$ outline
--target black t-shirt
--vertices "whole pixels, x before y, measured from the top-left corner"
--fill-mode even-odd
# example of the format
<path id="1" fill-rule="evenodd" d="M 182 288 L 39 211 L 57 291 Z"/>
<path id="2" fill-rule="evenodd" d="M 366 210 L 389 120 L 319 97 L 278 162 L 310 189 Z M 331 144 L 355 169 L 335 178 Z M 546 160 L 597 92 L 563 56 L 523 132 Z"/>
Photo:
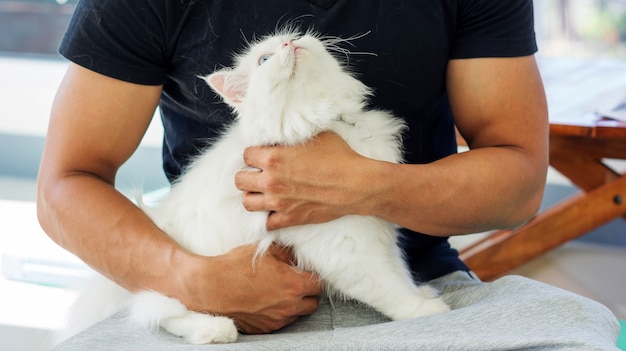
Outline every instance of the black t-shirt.
<path id="1" fill-rule="evenodd" d="M 283 25 L 294 25 L 304 30 L 313 29 L 323 35 L 355 38 L 346 48 L 355 53 L 348 56 L 349 66 L 365 84 L 375 90 L 370 105 L 391 111 L 406 120 L 410 130 L 404 141 L 405 157 L 407 163 L 428 163 L 456 152 L 453 122 L 446 93 L 445 79 L 448 60 L 481 57 L 509 57 L 530 55 L 536 51 L 531 0 L 351 0 L 267 0 L 263 1 L 201 0 L 80 0 L 60 48 L 61 54 L 75 63 L 102 74 L 133 83 L 163 86 L 160 108 L 164 127 L 163 159 L 165 172 L 170 180 L 175 180 L 191 157 L 195 155 L 232 120 L 231 112 L 198 76 L 232 64 L 232 54 L 246 47 L 246 41 L 274 32 Z M 403 241 L 413 272 L 422 279 L 428 280 L 459 269 L 467 269 L 444 238 L 432 237 L 405 230 Z"/>

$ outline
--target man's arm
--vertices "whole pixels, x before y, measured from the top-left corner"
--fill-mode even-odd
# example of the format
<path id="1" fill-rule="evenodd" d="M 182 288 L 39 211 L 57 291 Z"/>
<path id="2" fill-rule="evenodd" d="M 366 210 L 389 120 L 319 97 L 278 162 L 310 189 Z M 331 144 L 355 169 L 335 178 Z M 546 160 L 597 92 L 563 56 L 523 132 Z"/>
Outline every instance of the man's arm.
<path id="1" fill-rule="evenodd" d="M 106 77 L 71 63 L 54 101 L 38 183 L 38 217 L 43 228 L 54 241 L 75 254 L 92 267 L 122 286 L 132 291 L 151 289 L 177 298 L 191 309 L 217 313 L 233 317 L 240 328 L 251 333 L 272 331 L 294 321 L 298 315 L 311 314 L 317 307 L 316 296 L 322 289 L 310 274 L 297 272 L 288 264 L 289 256 L 284 250 L 273 248 L 254 273 L 251 264 L 255 246 L 240 247 L 222 256 L 204 257 L 193 254 L 176 243 L 164 233 L 136 206 L 114 188 L 115 173 L 136 149 L 151 119 L 160 97 L 162 87 L 137 85 Z M 275 289 L 281 289 L 283 294 L 270 294 Z"/>
<path id="2" fill-rule="evenodd" d="M 348 214 L 375 215 L 419 232 L 435 235 L 446 235 L 478 232 L 495 228 L 512 227 L 522 224 L 536 212 L 541 201 L 548 162 L 548 127 L 545 95 L 534 57 L 490 58 L 454 60 L 449 63 L 447 80 L 448 94 L 457 126 L 472 150 L 423 165 L 392 164 L 364 158 L 353 152 L 336 136 L 325 132 L 303 147 L 257 147 L 247 149 L 244 156 L 248 165 L 264 170 L 256 173 L 241 171 L 236 178 L 237 187 L 247 192 L 243 204 L 250 211 L 266 210 L 273 211 L 267 222 L 269 230 L 299 224 L 323 222 Z"/>
<path id="3" fill-rule="evenodd" d="M 429 223 L 426 218 L 433 218 L 438 223 L 432 223 L 423 229 L 425 233 L 438 234 L 459 234 L 477 232 L 498 228 L 510 228 L 522 224 L 535 214 L 541 202 L 548 164 L 548 130 L 547 107 L 544 88 L 533 56 L 515 58 L 491 58 L 454 60 L 449 63 L 447 84 L 450 102 L 456 125 L 470 147 L 470 151 L 448 157 L 428 165 L 414 167 L 421 186 L 413 188 L 412 196 L 422 198 L 417 221 L 407 221 L 409 225 L 419 226 L 419 220 Z M 411 217 L 411 213 L 397 206 L 390 215 L 402 219 Z M 420 177 L 425 173 L 426 179 Z"/>

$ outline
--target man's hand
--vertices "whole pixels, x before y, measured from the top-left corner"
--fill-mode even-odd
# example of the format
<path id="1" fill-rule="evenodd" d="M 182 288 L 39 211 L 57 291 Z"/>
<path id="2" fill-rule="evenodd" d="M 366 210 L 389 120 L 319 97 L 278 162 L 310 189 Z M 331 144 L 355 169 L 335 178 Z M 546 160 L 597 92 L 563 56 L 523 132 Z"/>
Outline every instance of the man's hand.
<path id="1" fill-rule="evenodd" d="M 222 256 L 216 256 L 208 268 L 214 272 L 206 280 L 213 287 L 210 297 L 202 293 L 191 293 L 192 302 L 184 301 L 190 309 L 222 315 L 232 318 L 240 331 L 250 334 L 270 333 L 296 321 L 299 317 L 312 314 L 318 307 L 318 296 L 323 290 L 323 285 L 315 274 L 299 270 L 293 266 L 293 257 L 289 249 L 274 245 L 252 265 L 257 246 L 252 244 L 237 247 Z M 197 298 L 202 295 L 205 299 Z M 199 281 L 196 275 L 195 282 Z"/>
<path id="2" fill-rule="evenodd" d="M 338 135 L 328 132 L 323 132 L 304 145 L 294 146 L 264 146 L 247 148 L 244 153 L 244 160 L 247 165 L 261 171 L 240 171 L 234 179 L 238 189 L 244 191 L 243 204 L 248 211 L 270 211 L 266 229 L 274 230 L 290 226 L 326 222 L 348 214 L 356 214 L 368 192 L 362 183 L 368 180 L 356 175 L 367 159 L 354 152 Z"/>

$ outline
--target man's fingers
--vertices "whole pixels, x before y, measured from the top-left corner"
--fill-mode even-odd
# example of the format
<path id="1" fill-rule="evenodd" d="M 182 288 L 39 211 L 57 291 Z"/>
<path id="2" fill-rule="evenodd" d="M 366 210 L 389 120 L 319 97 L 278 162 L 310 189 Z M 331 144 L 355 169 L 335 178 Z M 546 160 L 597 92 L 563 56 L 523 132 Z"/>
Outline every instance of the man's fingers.
<path id="1" fill-rule="evenodd" d="M 263 147 L 249 147 L 244 150 L 243 158 L 245 165 L 249 168 L 245 168 L 236 173 L 235 178 L 235 184 L 238 189 L 247 193 L 255 193 L 260 192 L 263 168 L 261 160 L 261 156 L 263 152 Z"/>
<path id="2" fill-rule="evenodd" d="M 277 259 L 291 265 L 295 265 L 295 258 L 291 249 L 287 247 L 274 244 L 272 244 L 267 251 Z"/>
<path id="3" fill-rule="evenodd" d="M 261 173 L 260 169 L 243 169 L 236 173 L 235 178 L 235 186 L 240 190 L 246 192 L 256 192 L 259 188 L 259 184 Z"/>
<path id="4" fill-rule="evenodd" d="M 242 204 L 245 209 L 250 212 L 262 211 L 263 194 L 249 192 L 245 192 L 242 197 Z"/>
<path id="5" fill-rule="evenodd" d="M 260 147 L 256 146 L 258 147 L 248 147 L 244 149 L 243 155 L 243 159 L 245 164 L 250 167 L 257 168 L 261 168 L 257 161 L 260 148 Z"/>
<path id="6" fill-rule="evenodd" d="M 287 216 L 281 213 L 277 212 L 271 212 L 268 216 L 268 218 L 266 222 L 266 229 L 269 231 L 277 230 L 280 229 L 293 225 L 294 223 L 289 222 Z"/>
<path id="7" fill-rule="evenodd" d="M 315 296 L 308 296 L 310 297 L 305 297 L 301 302 L 298 314 L 298 316 L 305 316 L 313 314 L 317 309 L 319 305 L 319 301 L 317 297 Z"/>
<path id="8" fill-rule="evenodd" d="M 298 273 L 301 277 L 303 284 L 302 288 L 301 295 L 304 299 L 309 298 L 313 298 L 317 299 L 317 296 L 321 294 L 324 290 L 324 286 L 323 282 L 319 278 L 319 276 L 315 273 L 310 272 L 306 271 L 299 271 Z"/>
<path id="9" fill-rule="evenodd" d="M 310 272 L 298 270 L 297 274 L 300 276 L 303 282 L 302 295 L 304 297 L 315 297 L 321 294 L 324 290 L 324 286 L 317 274 Z M 293 252 L 290 248 L 278 245 L 271 245 L 268 251 L 271 254 L 277 259 L 293 266 L 296 262 Z M 298 269 L 295 266 L 294 269 Z"/>

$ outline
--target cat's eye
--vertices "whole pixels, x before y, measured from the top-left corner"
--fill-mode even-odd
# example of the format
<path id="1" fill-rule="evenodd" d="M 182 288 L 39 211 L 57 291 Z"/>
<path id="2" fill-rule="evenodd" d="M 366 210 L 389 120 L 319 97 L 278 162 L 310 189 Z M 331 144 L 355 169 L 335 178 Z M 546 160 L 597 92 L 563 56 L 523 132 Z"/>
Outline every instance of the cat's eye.
<path id="1" fill-rule="evenodd" d="M 265 54 L 260 57 L 258 63 L 260 65 L 264 63 L 269 60 L 272 56 L 272 54 Z"/>

